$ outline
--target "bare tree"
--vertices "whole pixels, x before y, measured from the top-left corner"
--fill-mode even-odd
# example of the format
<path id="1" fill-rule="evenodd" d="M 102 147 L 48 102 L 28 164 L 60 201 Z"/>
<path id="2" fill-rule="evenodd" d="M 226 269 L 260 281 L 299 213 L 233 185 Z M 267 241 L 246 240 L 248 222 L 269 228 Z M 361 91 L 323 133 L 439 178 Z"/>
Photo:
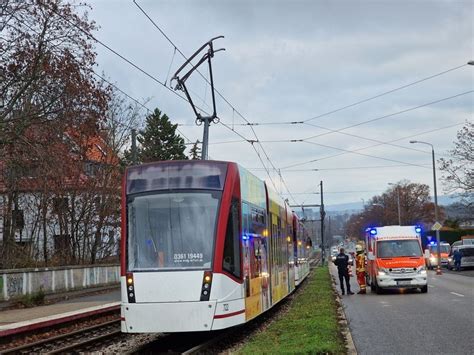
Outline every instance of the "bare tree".
<path id="1" fill-rule="evenodd" d="M 439 159 L 440 165 L 440 169 L 444 171 L 443 179 L 447 187 L 446 191 L 450 193 L 456 192 L 461 196 L 462 200 L 458 204 L 461 210 L 464 210 L 466 216 L 474 216 L 474 122 L 467 121 L 463 128 L 457 132 L 457 139 L 454 143 L 454 147 L 450 152 L 451 158 L 447 159 L 443 158 Z"/>
<path id="2" fill-rule="evenodd" d="M 361 213 L 352 215 L 346 223 L 345 228 L 346 235 L 353 237 L 360 238 L 364 235 L 364 229 L 373 226 L 398 225 L 398 197 L 400 201 L 400 214 L 402 225 L 413 225 L 422 223 L 427 224 L 434 222 L 434 204 L 431 200 L 428 185 L 413 183 L 405 180 L 398 182 L 395 186 L 388 189 L 383 194 L 372 197 Z M 440 212 L 440 218 L 444 218 L 444 213 L 442 209 Z"/>
<path id="3" fill-rule="evenodd" d="M 10 266 L 14 251 L 14 239 L 18 229 L 12 218 L 13 211 L 18 210 L 20 194 L 33 187 L 27 179 L 31 178 L 31 172 L 41 166 L 43 170 L 51 168 L 50 172 L 36 180 L 36 188 L 42 186 L 44 195 L 41 203 L 43 231 L 46 243 L 48 209 L 53 186 L 64 186 L 64 179 L 76 169 L 66 166 L 65 155 L 60 156 L 63 161 L 51 155 L 52 151 L 68 145 L 68 134 L 84 129 L 93 136 L 106 113 L 109 91 L 90 73 L 96 59 L 89 34 L 96 29 L 95 24 L 88 19 L 87 12 L 82 9 L 85 5 L 73 5 L 57 0 L 48 1 L 40 0 L 8 0 L 1 3 L 0 10 L 2 34 L 0 38 L 0 94 L 0 152 L 5 193 L 3 213 L 3 266 Z M 47 246 L 44 242 L 44 261 L 48 263 Z"/>

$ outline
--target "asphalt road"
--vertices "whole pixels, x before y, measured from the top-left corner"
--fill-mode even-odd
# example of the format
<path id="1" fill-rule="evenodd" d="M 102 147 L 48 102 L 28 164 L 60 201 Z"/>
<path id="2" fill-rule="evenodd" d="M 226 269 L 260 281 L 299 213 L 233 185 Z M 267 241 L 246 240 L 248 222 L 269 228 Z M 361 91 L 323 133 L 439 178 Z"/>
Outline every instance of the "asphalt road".
<path id="1" fill-rule="evenodd" d="M 393 291 L 380 295 L 370 292 L 370 287 L 366 295 L 349 295 L 342 296 L 342 302 L 356 348 L 359 354 L 474 354 L 474 279 L 467 274 L 459 273 L 445 273 L 438 277 L 431 270 L 428 274 L 428 282 L 429 288 L 427 294 L 421 294 L 418 290 L 409 292 Z M 350 279 L 353 292 L 360 290 L 354 277 Z M 336 280 L 338 290 L 340 291 L 336 268 L 332 265 L 330 269 Z"/>
<path id="2" fill-rule="evenodd" d="M 443 268 L 442 271 L 443 273 L 454 274 L 458 274 L 463 276 L 474 277 L 474 268 L 472 267 L 470 268 L 465 268 L 460 271 L 450 270 Z"/>

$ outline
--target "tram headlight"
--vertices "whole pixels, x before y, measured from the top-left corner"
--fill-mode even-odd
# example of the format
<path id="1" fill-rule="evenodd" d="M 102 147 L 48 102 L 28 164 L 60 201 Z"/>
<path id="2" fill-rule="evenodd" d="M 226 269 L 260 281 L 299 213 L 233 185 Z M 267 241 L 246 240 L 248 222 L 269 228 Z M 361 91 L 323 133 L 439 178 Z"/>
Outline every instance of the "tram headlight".
<path id="1" fill-rule="evenodd" d="M 131 303 L 135 303 L 134 284 L 134 282 L 133 273 L 127 273 L 126 276 L 126 291 L 128 291 L 128 302 Z"/>
<path id="2" fill-rule="evenodd" d="M 210 296 L 211 285 L 212 281 L 212 272 L 210 271 L 205 271 L 203 277 L 200 300 L 203 301 L 208 301 Z"/>

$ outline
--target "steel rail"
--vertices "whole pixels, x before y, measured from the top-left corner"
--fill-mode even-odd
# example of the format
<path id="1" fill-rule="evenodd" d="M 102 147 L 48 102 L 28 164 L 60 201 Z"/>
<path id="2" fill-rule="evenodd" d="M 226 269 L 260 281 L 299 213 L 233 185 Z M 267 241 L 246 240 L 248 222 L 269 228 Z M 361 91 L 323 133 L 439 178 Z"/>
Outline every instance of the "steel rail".
<path id="1" fill-rule="evenodd" d="M 27 351 L 30 349 L 32 350 L 37 347 L 44 346 L 67 338 L 98 329 L 111 325 L 118 323 L 120 323 L 120 318 L 115 320 L 109 321 L 99 324 L 85 328 L 62 334 L 48 338 L 42 339 L 35 342 L 26 344 L 12 348 L 7 349 L 0 351 L 0 355 L 11 354 L 15 354 Z M 100 338 L 98 337 L 94 338 L 89 338 L 83 342 L 77 342 L 66 347 L 64 347 L 58 350 L 47 351 L 46 353 L 50 354 L 63 352 L 69 349 L 65 348 L 70 348 L 72 349 L 79 346 L 96 341 Z M 109 336 L 113 335 L 110 333 L 105 335 Z M 114 332 L 121 332 L 119 330 Z M 100 335 L 104 336 L 104 334 Z"/>

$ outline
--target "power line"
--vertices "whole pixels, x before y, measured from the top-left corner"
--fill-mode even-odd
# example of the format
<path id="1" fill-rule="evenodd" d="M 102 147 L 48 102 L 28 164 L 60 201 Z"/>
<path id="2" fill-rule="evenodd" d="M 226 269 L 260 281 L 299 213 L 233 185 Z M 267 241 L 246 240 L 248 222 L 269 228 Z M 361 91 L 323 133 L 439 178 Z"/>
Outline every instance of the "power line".
<path id="1" fill-rule="evenodd" d="M 432 154 L 431 153 L 424 150 L 410 147 L 389 143 L 383 142 L 383 141 L 371 138 L 364 137 L 359 135 L 349 133 L 330 129 L 328 128 L 313 124 L 309 123 L 304 123 L 307 125 L 326 130 L 333 133 L 337 133 L 342 134 L 348 136 L 357 138 L 378 143 L 408 150 L 420 152 L 428 154 Z"/>
<path id="2" fill-rule="evenodd" d="M 305 123 L 311 121 L 343 110 L 366 102 L 386 95 L 403 89 L 434 78 L 463 67 L 468 65 L 467 63 L 444 71 L 424 78 L 408 84 L 382 93 L 374 96 L 345 106 L 325 113 L 311 118 L 306 120 L 305 119 Z"/>
<path id="3" fill-rule="evenodd" d="M 148 19 L 154 26 L 182 56 L 184 59 L 189 60 L 184 54 L 172 40 L 166 34 L 137 2 L 133 0 L 134 3 Z M 265 157 L 275 171 L 278 171 L 265 150 L 263 146 L 259 141 L 259 138 L 252 126 L 251 129 L 255 137 L 255 141 L 254 141 L 246 140 L 250 143 L 257 154 L 264 168 L 263 159 L 262 159 L 254 145 L 255 142 L 259 145 Z M 218 95 L 226 104 L 232 108 L 233 112 L 237 113 L 245 122 L 249 123 L 249 120 L 244 117 L 228 100 L 228 99 L 223 96 L 217 88 L 215 88 L 215 91 Z M 280 172 L 280 177 L 285 188 L 290 192 L 286 183 Z M 207 78 L 201 73 L 197 70 L 201 77 L 209 84 L 210 84 Z M 268 170 L 267 173 L 275 188 L 275 184 L 272 179 Z M 232 132 L 236 133 L 235 130 L 225 125 L 225 127 L 229 128 Z M 238 135 L 242 137 L 239 133 Z M 222 124 L 222 120 L 220 123 Z"/>
<path id="4" fill-rule="evenodd" d="M 387 158 L 382 157 L 368 154 L 361 153 L 357 151 L 353 150 L 349 150 L 341 148 L 323 144 L 308 141 L 304 141 L 305 143 L 333 149 L 338 150 L 349 153 L 377 159 L 394 162 L 413 166 L 417 166 L 426 168 L 428 167 L 417 164 L 413 164 L 404 162 L 399 160 Z"/>
<path id="5" fill-rule="evenodd" d="M 335 133 L 355 127 L 363 125 L 369 123 L 381 120 L 386 118 L 391 117 L 415 110 L 432 105 L 466 95 L 470 93 L 474 92 L 474 90 L 471 90 L 464 92 L 440 99 L 423 104 L 393 113 L 385 115 L 364 121 L 335 130 L 330 132 L 324 133 L 306 138 L 303 140 L 307 140 Z"/>
<path id="6" fill-rule="evenodd" d="M 390 143 L 395 141 L 386 142 L 353 134 L 348 133 L 343 131 L 357 126 L 395 116 L 411 111 L 445 101 L 465 95 L 474 92 L 474 90 L 470 90 L 462 93 L 447 97 L 427 103 L 403 110 L 357 123 L 349 126 L 334 130 L 322 126 L 306 123 L 305 124 L 319 128 L 324 129 L 330 131 L 328 132 L 306 138 L 298 139 L 291 139 L 271 140 L 257 141 L 260 143 L 286 143 L 307 142 L 312 139 L 328 135 L 333 133 L 337 133 L 362 139 L 379 143 L 379 144 L 370 147 L 381 145 L 390 145 L 399 148 L 421 152 L 426 153 L 430 153 L 423 150 L 394 144 Z M 235 143 L 235 140 L 230 142 Z"/>
<path id="7" fill-rule="evenodd" d="M 38 4 L 47 8 L 63 19 L 67 23 L 76 28 L 86 35 L 86 36 L 104 47 L 130 65 L 155 82 L 162 86 L 175 95 L 185 101 L 188 102 L 186 98 L 170 88 L 157 78 L 143 69 L 133 62 L 94 36 L 86 31 L 77 24 L 71 21 L 59 13 L 53 8 L 48 7 L 46 3 L 39 2 Z M 197 108 L 206 113 L 206 111 L 196 105 Z"/>
<path id="8" fill-rule="evenodd" d="M 434 132 L 442 130 L 447 129 L 464 124 L 464 122 L 460 122 L 455 124 L 454 124 L 434 129 L 415 134 L 392 140 L 384 143 L 391 143 L 403 140 Z M 307 161 L 299 163 L 289 165 L 281 168 L 282 170 L 298 166 L 304 165 L 318 161 L 330 159 L 336 157 L 347 154 L 349 153 L 347 152 L 337 154 Z M 382 145 L 382 143 L 373 145 L 353 150 L 359 152 L 360 151 Z"/>
<path id="9" fill-rule="evenodd" d="M 148 113 L 152 113 L 153 111 L 144 104 L 124 91 L 119 87 L 115 84 L 108 80 L 104 77 L 103 76 L 96 73 L 95 71 L 91 70 L 92 74 L 93 74 L 110 85 L 112 86 L 120 92 L 125 96 L 136 103 L 138 105 L 145 109 Z M 191 144 L 192 144 L 192 142 L 182 131 L 177 128 L 176 129 L 180 134 L 182 136 Z M 132 128 L 129 126 L 127 126 L 121 125 L 126 128 Z"/>
<path id="10" fill-rule="evenodd" d="M 352 170 L 375 169 L 395 168 L 406 167 L 410 167 L 413 165 L 404 164 L 400 164 L 398 165 L 388 165 L 366 166 L 349 167 L 327 168 L 319 168 L 297 169 L 288 169 L 284 171 L 287 172 L 306 172 L 315 171 L 313 172 L 322 171 L 329 171 L 348 170 Z M 252 170 L 257 171 L 263 169 L 261 168 L 248 168 L 248 170 Z M 425 166 L 421 165 L 418 167 L 430 167 L 427 165 Z"/>
<path id="11" fill-rule="evenodd" d="M 366 192 L 375 193 L 382 191 L 380 190 L 360 190 L 356 191 L 327 191 L 329 192 L 324 191 L 324 194 L 342 194 L 361 193 L 368 193 Z M 306 195 L 321 194 L 318 192 L 297 192 L 292 194 L 299 195 Z"/>
<path id="12" fill-rule="evenodd" d="M 239 124 L 235 125 L 247 126 L 251 125 L 253 126 L 276 125 L 287 125 L 304 124 L 310 121 L 347 109 L 372 100 L 406 88 L 440 76 L 467 66 L 467 63 L 462 65 L 448 69 L 443 71 L 415 81 L 410 83 L 387 91 L 365 99 L 347 105 L 307 119 L 300 121 L 276 122 L 254 122 Z"/>

